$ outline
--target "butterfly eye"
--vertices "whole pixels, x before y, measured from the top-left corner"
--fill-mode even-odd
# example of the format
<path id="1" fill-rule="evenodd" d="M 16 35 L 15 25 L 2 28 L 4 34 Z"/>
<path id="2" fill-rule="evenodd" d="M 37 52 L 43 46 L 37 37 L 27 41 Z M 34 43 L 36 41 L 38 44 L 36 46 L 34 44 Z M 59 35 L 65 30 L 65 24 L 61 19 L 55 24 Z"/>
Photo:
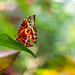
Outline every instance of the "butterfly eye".
<path id="1" fill-rule="evenodd" d="M 30 33 L 30 29 L 28 27 L 25 31 L 26 34 L 29 34 Z"/>

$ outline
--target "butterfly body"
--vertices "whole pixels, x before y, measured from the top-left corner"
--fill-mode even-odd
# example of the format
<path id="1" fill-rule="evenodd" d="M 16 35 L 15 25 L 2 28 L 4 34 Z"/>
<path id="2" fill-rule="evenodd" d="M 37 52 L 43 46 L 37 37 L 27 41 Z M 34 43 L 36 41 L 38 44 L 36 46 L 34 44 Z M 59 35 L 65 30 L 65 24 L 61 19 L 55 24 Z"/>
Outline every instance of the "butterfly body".
<path id="1" fill-rule="evenodd" d="M 31 41 L 35 43 L 38 41 L 36 41 L 37 37 L 36 38 L 37 32 L 36 34 L 37 31 L 35 27 L 35 22 L 34 24 L 35 20 L 35 15 L 28 17 L 25 19 L 24 20 L 21 25 L 19 30 L 18 31 L 17 35 L 16 36 L 16 40 L 18 41 L 23 45 L 27 47 L 30 47 L 34 45 L 31 45 Z"/>

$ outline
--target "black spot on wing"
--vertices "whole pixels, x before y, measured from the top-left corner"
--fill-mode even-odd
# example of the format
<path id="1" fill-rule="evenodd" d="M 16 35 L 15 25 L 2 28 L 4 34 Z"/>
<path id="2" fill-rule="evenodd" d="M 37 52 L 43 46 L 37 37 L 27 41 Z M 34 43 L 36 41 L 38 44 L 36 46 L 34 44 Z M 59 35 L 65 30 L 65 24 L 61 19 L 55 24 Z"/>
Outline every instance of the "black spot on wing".
<path id="1" fill-rule="evenodd" d="M 35 22 L 35 15 L 33 15 L 33 19 Z"/>

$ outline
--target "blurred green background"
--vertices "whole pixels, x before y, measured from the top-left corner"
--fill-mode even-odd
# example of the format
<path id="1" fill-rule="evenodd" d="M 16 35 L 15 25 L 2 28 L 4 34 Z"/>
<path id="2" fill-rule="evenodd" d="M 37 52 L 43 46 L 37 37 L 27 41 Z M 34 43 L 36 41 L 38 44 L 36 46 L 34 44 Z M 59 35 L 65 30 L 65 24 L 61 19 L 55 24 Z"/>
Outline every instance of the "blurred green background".
<path id="1" fill-rule="evenodd" d="M 24 52 L 21 52 L 19 56 L 16 60 L 13 65 L 16 67 L 17 73 L 14 75 L 69 75 L 75 75 L 75 41 L 75 1 L 73 0 L 0 0 L 0 32 L 8 34 L 11 38 L 15 39 L 15 34 L 17 34 L 17 32 L 23 20 L 24 19 L 29 16 L 36 15 L 35 22 L 35 26 L 37 30 L 37 34 L 38 39 L 37 40 L 37 44 L 34 44 L 34 47 L 28 48 L 30 49 L 36 54 L 37 58 L 35 58 L 29 54 Z M 2 47 L 0 47 L 1 50 L 5 50 L 8 48 Z"/>

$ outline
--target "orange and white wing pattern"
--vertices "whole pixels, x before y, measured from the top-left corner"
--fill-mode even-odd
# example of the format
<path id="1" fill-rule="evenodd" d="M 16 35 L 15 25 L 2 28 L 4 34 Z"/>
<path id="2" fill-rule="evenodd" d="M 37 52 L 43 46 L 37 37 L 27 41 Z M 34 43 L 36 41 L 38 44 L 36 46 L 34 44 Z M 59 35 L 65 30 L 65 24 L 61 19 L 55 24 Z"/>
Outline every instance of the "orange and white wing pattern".
<path id="1" fill-rule="evenodd" d="M 37 42 L 36 38 L 37 40 L 36 34 L 37 36 L 37 31 L 35 27 L 35 15 L 25 18 L 21 25 L 19 30 L 18 31 L 17 35 L 16 36 L 16 40 L 18 41 L 23 45 L 27 47 L 30 47 L 34 45 L 31 45 L 31 41 L 35 43 L 37 43 Z"/>

